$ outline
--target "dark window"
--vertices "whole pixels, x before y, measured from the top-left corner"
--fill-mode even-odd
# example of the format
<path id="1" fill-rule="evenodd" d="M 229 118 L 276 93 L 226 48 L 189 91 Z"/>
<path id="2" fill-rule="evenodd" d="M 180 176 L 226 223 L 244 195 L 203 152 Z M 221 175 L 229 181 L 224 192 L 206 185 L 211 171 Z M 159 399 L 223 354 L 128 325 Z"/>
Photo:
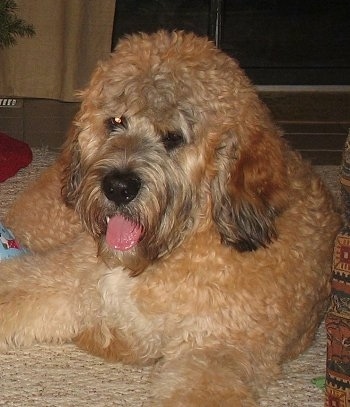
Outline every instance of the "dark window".
<path id="1" fill-rule="evenodd" d="M 337 85 L 350 84 L 350 0 L 321 1 L 317 0 L 296 0 L 292 1 L 268 0 L 117 0 L 113 39 L 113 45 L 123 34 L 139 31 L 151 32 L 161 28 L 170 29 L 183 29 L 212 37 L 217 40 L 222 49 L 239 60 L 241 65 L 256 84 L 319 85 Z"/>

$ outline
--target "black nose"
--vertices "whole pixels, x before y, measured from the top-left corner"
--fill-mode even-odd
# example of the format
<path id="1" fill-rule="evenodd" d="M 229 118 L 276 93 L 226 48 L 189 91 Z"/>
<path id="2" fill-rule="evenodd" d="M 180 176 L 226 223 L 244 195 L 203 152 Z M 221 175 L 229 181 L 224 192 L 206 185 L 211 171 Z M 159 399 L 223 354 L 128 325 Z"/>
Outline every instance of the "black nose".
<path id="1" fill-rule="evenodd" d="M 114 202 L 119 205 L 128 203 L 132 201 L 137 195 L 140 189 L 141 185 L 141 181 L 139 177 L 134 173 L 130 172 L 123 172 L 115 170 L 106 175 L 103 179 L 102 184 L 102 188 L 105 195 L 108 199 Z"/>

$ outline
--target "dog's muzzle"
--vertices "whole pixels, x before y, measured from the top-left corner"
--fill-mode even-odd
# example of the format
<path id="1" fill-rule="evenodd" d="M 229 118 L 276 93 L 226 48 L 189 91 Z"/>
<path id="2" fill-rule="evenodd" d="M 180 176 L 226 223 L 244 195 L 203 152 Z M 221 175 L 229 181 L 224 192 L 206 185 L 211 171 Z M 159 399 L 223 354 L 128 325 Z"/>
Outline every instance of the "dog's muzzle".
<path id="1" fill-rule="evenodd" d="M 134 200 L 138 193 L 141 187 L 141 180 L 135 173 L 131 172 L 122 172 L 118 170 L 113 170 L 104 177 L 102 181 L 102 188 L 104 193 L 108 200 L 113 201 L 117 205 L 125 205 Z"/>
<path id="2" fill-rule="evenodd" d="M 118 207 L 127 205 L 135 199 L 139 192 L 141 187 L 141 180 L 133 171 L 122 171 L 115 169 L 106 174 L 102 180 L 102 190 L 107 199 L 112 202 Z M 137 245 L 142 237 L 143 229 L 140 224 L 120 213 L 115 214 L 107 217 L 106 243 L 112 250 L 125 251 L 129 250 Z"/>

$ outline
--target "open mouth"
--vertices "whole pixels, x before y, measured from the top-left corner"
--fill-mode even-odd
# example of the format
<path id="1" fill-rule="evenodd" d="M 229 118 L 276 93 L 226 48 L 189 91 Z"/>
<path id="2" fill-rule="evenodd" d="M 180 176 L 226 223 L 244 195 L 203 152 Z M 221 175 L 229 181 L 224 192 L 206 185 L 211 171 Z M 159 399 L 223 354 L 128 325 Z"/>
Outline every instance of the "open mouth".
<path id="1" fill-rule="evenodd" d="M 136 246 L 140 240 L 142 236 L 143 230 L 142 226 L 137 223 L 130 220 L 121 215 L 116 215 L 112 217 L 107 217 L 107 223 L 106 242 L 109 247 L 114 250 L 125 251 L 129 250 Z"/>

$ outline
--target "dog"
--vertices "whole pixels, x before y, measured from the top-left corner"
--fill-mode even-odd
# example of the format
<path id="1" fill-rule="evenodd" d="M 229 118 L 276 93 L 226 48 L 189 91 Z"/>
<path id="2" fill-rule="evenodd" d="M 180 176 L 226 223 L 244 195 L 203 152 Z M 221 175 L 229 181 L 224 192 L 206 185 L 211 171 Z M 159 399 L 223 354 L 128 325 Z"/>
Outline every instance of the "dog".
<path id="1" fill-rule="evenodd" d="M 19 197 L 7 214 L 5 222 L 31 254 L 0 263 L 0 347 L 27 346 L 37 342 L 59 343 L 72 341 L 85 350 L 111 361 L 155 366 L 151 406 L 257 406 L 260 395 L 268 383 L 279 375 L 284 361 L 296 357 L 310 345 L 326 309 L 329 296 L 333 240 L 342 222 L 329 192 L 300 155 L 289 147 L 251 83 L 235 60 L 216 48 L 208 39 L 181 31 L 167 32 L 162 30 L 152 34 L 139 33 L 124 37 L 109 58 L 98 66 L 87 88 L 81 92 L 81 106 L 57 161 Z"/>

